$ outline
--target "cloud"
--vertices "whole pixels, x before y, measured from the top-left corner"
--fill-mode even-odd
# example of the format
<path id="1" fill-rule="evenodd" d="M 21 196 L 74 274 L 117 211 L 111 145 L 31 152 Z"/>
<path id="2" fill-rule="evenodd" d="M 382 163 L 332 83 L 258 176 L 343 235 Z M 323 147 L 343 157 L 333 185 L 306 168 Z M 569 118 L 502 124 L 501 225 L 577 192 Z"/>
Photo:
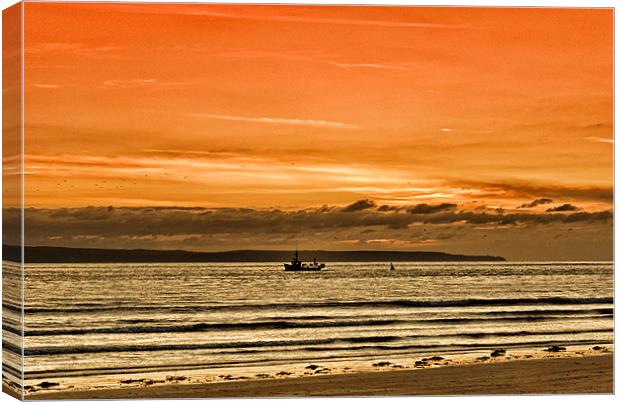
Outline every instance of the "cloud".
<path id="1" fill-rule="evenodd" d="M 314 54 L 305 54 L 296 53 L 292 54 L 258 51 L 236 51 L 234 52 L 217 53 L 213 56 L 218 56 L 243 59 L 270 59 L 296 61 L 308 62 L 322 64 L 344 69 L 352 69 L 356 68 L 369 69 L 394 70 L 407 70 L 418 63 L 412 62 L 400 62 L 396 63 L 374 62 L 346 62 L 333 60 L 324 56 L 317 56 Z"/>
<path id="2" fill-rule="evenodd" d="M 112 46 L 108 45 L 98 46 L 94 46 L 82 43 L 70 42 L 35 42 L 29 41 L 28 46 L 24 48 L 24 53 L 30 55 L 36 56 L 43 55 L 55 55 L 59 54 L 68 55 L 74 55 L 88 57 L 100 58 L 109 57 L 110 54 L 126 48 L 122 46 Z"/>
<path id="3" fill-rule="evenodd" d="M 447 182 L 446 186 L 459 187 L 477 190 L 476 197 L 517 198 L 544 198 L 586 200 L 609 202 L 613 202 L 613 186 L 568 186 L 526 182 L 519 181 L 509 182 L 492 182 L 468 180 L 456 180 Z"/>
<path id="4" fill-rule="evenodd" d="M 381 69 L 392 70 L 408 70 L 407 66 L 411 63 L 390 64 L 382 63 L 350 63 L 336 62 L 322 61 L 328 64 L 331 64 L 338 67 L 346 69 L 355 68 Z"/>
<path id="5" fill-rule="evenodd" d="M 34 87 L 42 89 L 57 89 L 61 87 L 59 85 L 47 84 L 39 84 L 36 83 L 32 84 Z"/>
<path id="6" fill-rule="evenodd" d="M 366 200 L 360 200 L 353 203 L 347 206 L 342 209 L 343 212 L 354 212 L 376 207 L 376 203 L 373 201 L 365 199 Z"/>
<path id="7" fill-rule="evenodd" d="M 272 243 L 276 246 L 301 238 L 330 243 L 325 239 L 344 238 L 357 239 L 370 229 L 376 232 L 363 235 L 372 238 L 395 238 L 396 235 L 406 237 L 417 231 L 424 233 L 420 225 L 425 228 L 442 228 L 442 233 L 458 231 L 462 228 L 475 228 L 496 229 L 502 227 L 521 227 L 531 225 L 569 224 L 573 223 L 588 224 L 611 222 L 613 215 L 611 211 L 579 212 L 569 212 L 561 214 L 537 213 L 507 213 L 501 214 L 470 211 L 458 211 L 446 206 L 438 213 L 410 214 L 408 210 L 430 210 L 428 205 L 421 207 L 414 205 L 398 210 L 380 211 L 372 201 L 362 200 L 349 206 L 349 210 L 331 206 L 294 210 L 235 208 L 130 207 L 94 207 L 47 209 L 29 208 L 26 214 L 25 229 L 27 245 L 58 245 L 80 247 L 120 247 L 127 248 L 146 247 L 167 248 L 184 246 L 186 241 L 192 244 L 187 247 L 208 248 L 254 247 L 258 244 Z M 7 230 L 20 225 L 19 209 L 4 208 L 4 217 Z"/>
<path id="8" fill-rule="evenodd" d="M 73 43 L 51 42 L 40 42 L 42 43 L 31 44 L 24 48 L 24 53 L 32 55 L 44 54 L 51 53 L 55 53 L 76 52 L 84 48 L 84 45 L 80 43 Z"/>
<path id="9" fill-rule="evenodd" d="M 38 245 L 93 248 L 152 249 L 179 249 L 208 251 L 250 249 L 293 249 L 296 243 L 303 249 L 348 250 L 417 250 L 442 251 L 463 254 L 487 254 L 500 255 L 515 260 L 555 261 L 560 260 L 608 260 L 613 258 L 613 211 L 550 213 L 539 212 L 507 213 L 503 215 L 453 210 L 430 214 L 409 214 L 406 210 L 416 205 L 397 207 L 389 211 L 379 211 L 380 207 L 374 207 L 354 212 L 343 212 L 341 207 L 326 205 L 321 207 L 294 210 L 238 208 L 130 207 L 98 207 L 50 209 L 28 208 L 25 215 L 26 245 Z M 20 222 L 18 209 L 4 208 L 3 213 L 5 232 L 18 233 Z M 19 239 L 5 236 L 7 244 L 17 244 Z"/>
<path id="10" fill-rule="evenodd" d="M 230 115 L 226 115 L 203 113 L 184 113 L 184 115 L 211 119 L 256 123 L 266 124 L 311 127 L 354 130 L 362 128 L 358 125 L 341 122 L 323 120 L 311 119 L 286 118 L 272 117 L 254 117 Z"/>
<path id="11" fill-rule="evenodd" d="M 102 87 L 115 89 L 134 88 L 139 87 L 149 86 L 153 85 L 157 83 L 157 79 L 148 78 L 150 79 L 142 79 L 120 80 L 114 79 L 105 81 L 102 83 Z"/>
<path id="12" fill-rule="evenodd" d="M 590 142 L 601 143 L 605 143 L 612 144 L 614 143 L 614 139 L 605 138 L 593 136 L 588 136 L 590 137 L 584 137 L 585 140 Z"/>
<path id="13" fill-rule="evenodd" d="M 436 205 L 431 205 L 422 203 L 424 204 L 419 204 L 409 208 L 406 210 L 411 214 L 431 214 L 444 211 L 452 210 L 456 208 L 456 204 L 448 203 L 444 203 Z"/>
<path id="14" fill-rule="evenodd" d="M 126 5 L 122 8 L 118 7 L 114 11 L 139 12 L 153 14 L 179 14 L 220 18 L 255 20 L 296 23 L 337 25 L 370 26 L 393 28 L 449 29 L 463 29 L 468 26 L 462 25 L 439 23 L 435 23 L 424 21 L 405 21 L 371 20 L 336 18 L 330 18 L 282 14 L 274 15 L 232 11 L 237 7 L 229 7 L 225 8 L 218 6 L 202 5 L 198 6 L 184 5 L 183 7 L 160 4 L 147 6 L 141 5 Z M 252 7 L 244 6 L 245 10 L 255 11 L 265 7 Z M 236 8 L 242 11 L 243 8 Z"/>
<path id="15" fill-rule="evenodd" d="M 369 26 L 395 28 L 414 28 L 437 29 L 461 29 L 466 27 L 463 25 L 456 25 L 435 23 L 417 22 L 403 22 L 397 21 L 375 20 L 338 19 L 334 18 L 299 17 L 295 16 L 275 15 L 248 15 L 225 13 L 208 12 L 203 14 L 215 17 L 248 19 L 287 22 L 299 23 L 316 24 L 364 26 Z"/>
<path id="16" fill-rule="evenodd" d="M 547 212 L 564 212 L 575 211 L 579 210 L 579 208 L 573 205 L 569 204 L 563 204 L 563 205 L 556 207 L 547 209 Z"/>
<path id="17" fill-rule="evenodd" d="M 99 86 L 100 88 L 107 89 L 124 89 L 145 88 L 162 89 L 166 90 L 173 89 L 179 89 L 188 87 L 192 85 L 190 82 L 170 81 L 163 81 L 153 78 L 147 78 L 143 79 L 112 79 L 103 81 Z"/>
<path id="18" fill-rule="evenodd" d="M 543 205 L 548 204 L 553 202 L 553 200 L 549 198 L 539 198 L 529 203 L 525 203 L 519 206 L 518 208 L 533 208 L 539 205 Z"/>

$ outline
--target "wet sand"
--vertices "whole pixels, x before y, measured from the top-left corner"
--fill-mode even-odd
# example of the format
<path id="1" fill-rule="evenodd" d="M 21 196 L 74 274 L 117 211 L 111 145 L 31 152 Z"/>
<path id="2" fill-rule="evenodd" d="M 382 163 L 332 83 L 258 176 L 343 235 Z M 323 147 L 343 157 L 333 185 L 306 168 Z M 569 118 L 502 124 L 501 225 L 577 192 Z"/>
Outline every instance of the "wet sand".
<path id="1" fill-rule="evenodd" d="M 451 395 L 499 394 L 613 393 L 613 353 L 579 357 L 539 358 L 528 360 L 506 360 L 486 363 L 438 367 L 414 370 L 399 370 L 346 374 L 332 374 L 283 379 L 251 380 L 211 383 L 195 383 L 155 385 L 151 386 L 77 391 L 59 391 L 28 395 L 26 399 L 54 399 L 177 398 L 233 397 L 343 396 Z"/>

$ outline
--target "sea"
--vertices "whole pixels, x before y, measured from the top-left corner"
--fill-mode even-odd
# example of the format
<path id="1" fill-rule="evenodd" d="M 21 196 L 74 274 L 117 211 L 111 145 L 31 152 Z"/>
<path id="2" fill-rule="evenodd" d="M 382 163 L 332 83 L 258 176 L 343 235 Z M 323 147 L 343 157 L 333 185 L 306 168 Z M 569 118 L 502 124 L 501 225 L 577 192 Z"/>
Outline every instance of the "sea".
<path id="1" fill-rule="evenodd" d="M 111 376 L 145 377 L 210 369 L 254 370 L 303 363 L 357 362 L 388 358 L 493 350 L 497 348 L 539 348 L 551 345 L 587 345 L 613 343 L 613 264 L 597 262 L 561 262 L 399 263 L 390 271 L 388 262 L 369 263 L 329 263 L 322 272 L 284 272 L 280 263 L 26 264 L 25 268 L 24 346 L 25 384 L 64 379 L 105 378 Z M 20 307 L 13 296 L 3 302 L 4 374 L 15 379 L 20 350 Z M 18 265 L 4 263 L 5 286 L 18 286 L 20 274 Z"/>

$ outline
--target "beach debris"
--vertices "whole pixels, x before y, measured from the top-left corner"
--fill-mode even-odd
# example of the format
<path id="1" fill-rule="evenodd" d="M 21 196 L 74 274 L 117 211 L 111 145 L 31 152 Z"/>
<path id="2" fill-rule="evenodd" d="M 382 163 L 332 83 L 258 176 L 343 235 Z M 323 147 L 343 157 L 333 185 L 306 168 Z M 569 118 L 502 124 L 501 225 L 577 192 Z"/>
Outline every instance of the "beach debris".
<path id="1" fill-rule="evenodd" d="M 548 352 L 559 352 L 564 351 L 567 349 L 564 347 L 556 345 L 552 345 L 545 350 Z"/>
<path id="2" fill-rule="evenodd" d="M 432 356 L 434 357 L 424 358 L 420 360 L 424 362 L 435 361 L 439 361 L 444 360 L 444 358 L 440 356 Z"/>
<path id="3" fill-rule="evenodd" d="M 272 376 L 269 374 L 263 373 L 259 373 L 255 375 L 256 377 L 263 378 L 269 378 Z"/>
<path id="4" fill-rule="evenodd" d="M 55 382 L 44 381 L 40 383 L 39 382 L 38 387 L 43 388 L 49 388 L 59 386 L 60 384 L 56 382 Z"/>
<path id="5" fill-rule="evenodd" d="M 597 346 L 592 347 L 592 350 L 599 351 L 599 350 L 603 350 L 606 349 L 602 347 L 597 345 Z"/>
<path id="6" fill-rule="evenodd" d="M 388 361 L 380 361 L 382 362 L 373 363 L 372 366 L 375 367 L 387 367 L 391 365 L 392 365 L 392 363 Z"/>
<path id="7" fill-rule="evenodd" d="M 444 358 L 440 356 L 434 356 L 426 359 L 428 360 L 435 361 L 439 361 L 444 360 Z"/>
<path id="8" fill-rule="evenodd" d="M 223 379 L 226 380 L 245 380 L 249 379 L 249 377 L 243 376 L 236 377 L 232 375 L 228 374 L 226 375 L 219 375 L 218 377 Z"/>
<path id="9" fill-rule="evenodd" d="M 402 365 L 393 365 L 392 368 L 399 369 L 404 368 Z"/>
<path id="10" fill-rule="evenodd" d="M 427 361 L 421 360 L 417 360 L 419 361 L 415 361 L 415 365 L 416 367 L 425 366 L 428 364 Z"/>
<path id="11" fill-rule="evenodd" d="M 183 376 L 175 376 L 170 375 L 166 376 L 166 381 L 183 381 L 187 379 L 187 377 Z"/>
<path id="12" fill-rule="evenodd" d="M 141 383 L 142 383 L 147 380 L 143 379 L 127 379 L 125 380 L 120 380 L 120 383 L 123 384 Z"/>
<path id="13" fill-rule="evenodd" d="M 482 356 L 480 357 L 479 357 L 475 360 L 484 361 L 488 360 L 491 358 L 487 356 Z"/>
<path id="14" fill-rule="evenodd" d="M 304 368 L 311 370 L 316 370 L 320 368 L 321 366 L 313 364 L 307 366 Z"/>
<path id="15" fill-rule="evenodd" d="M 504 349 L 495 349 L 490 355 L 491 357 L 495 357 L 504 356 L 506 354 L 506 350 Z"/>
<path id="16" fill-rule="evenodd" d="M 26 385 L 28 386 L 24 386 L 24 390 L 30 392 L 35 392 L 37 391 L 36 387 L 35 387 L 31 385 Z"/>
<path id="17" fill-rule="evenodd" d="M 277 373 L 276 372 L 276 376 L 287 376 L 292 374 L 293 373 L 282 371 Z"/>

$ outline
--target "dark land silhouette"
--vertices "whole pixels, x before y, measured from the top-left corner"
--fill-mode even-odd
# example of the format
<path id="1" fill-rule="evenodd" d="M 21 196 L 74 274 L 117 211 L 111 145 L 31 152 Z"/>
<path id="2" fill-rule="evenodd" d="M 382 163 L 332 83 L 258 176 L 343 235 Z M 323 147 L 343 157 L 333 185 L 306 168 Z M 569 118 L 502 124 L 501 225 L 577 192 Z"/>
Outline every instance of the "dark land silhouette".
<path id="1" fill-rule="evenodd" d="M 214 252 L 199 252 L 179 250 L 109 249 L 73 248 L 38 246 L 25 246 L 24 251 L 24 258 L 26 263 L 68 263 L 73 262 L 82 263 L 117 262 L 278 262 L 289 261 L 293 252 L 289 250 L 241 250 Z M 299 255 L 302 260 L 310 260 L 314 258 L 323 262 L 408 262 L 457 261 L 505 261 L 504 257 L 494 256 L 462 255 L 439 252 L 413 251 L 340 251 L 308 250 L 300 250 Z M 3 260 L 14 261 L 21 261 L 21 251 L 19 246 L 9 245 L 3 245 Z"/>

